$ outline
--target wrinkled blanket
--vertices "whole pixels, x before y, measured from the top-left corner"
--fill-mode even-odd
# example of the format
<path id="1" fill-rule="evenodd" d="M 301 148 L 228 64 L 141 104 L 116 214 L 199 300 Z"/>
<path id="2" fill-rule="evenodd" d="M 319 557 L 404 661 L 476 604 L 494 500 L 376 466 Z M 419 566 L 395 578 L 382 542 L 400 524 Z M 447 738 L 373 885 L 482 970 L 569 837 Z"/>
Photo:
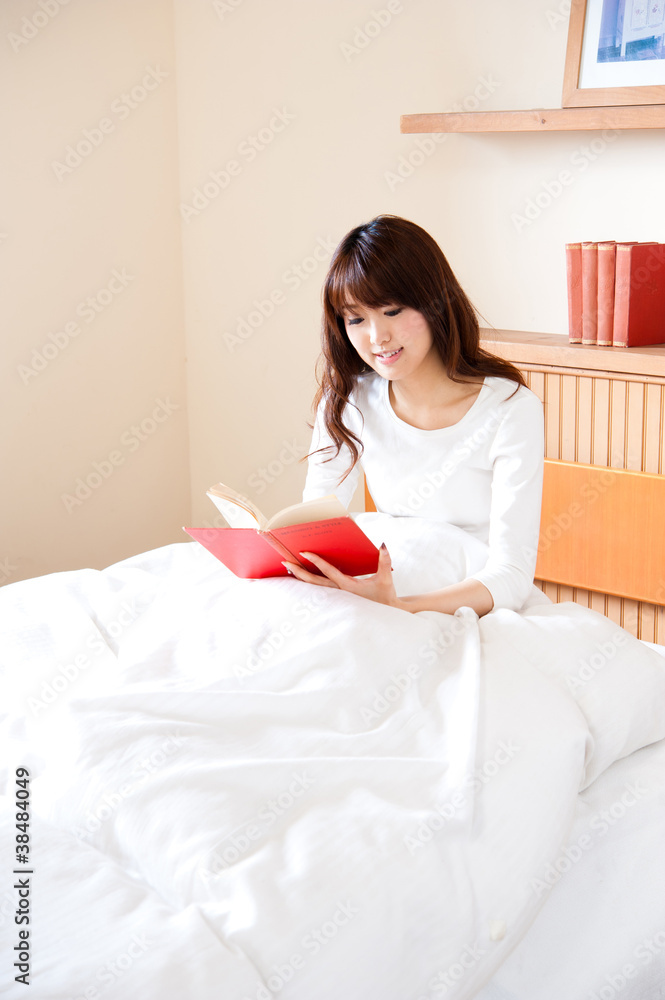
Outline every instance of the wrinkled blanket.
<path id="1" fill-rule="evenodd" d="M 541 887 L 567 842 L 579 793 L 616 760 L 665 736 L 665 671 L 660 656 L 602 616 L 572 604 L 554 605 L 535 592 L 522 612 L 495 611 L 481 619 L 471 610 L 411 614 L 291 579 L 239 581 L 194 542 L 162 547 L 107 568 L 47 575 L 0 589 L 3 768 L 0 935 L 4 965 L 1 995 L 27 996 L 11 963 L 20 928 L 29 929 L 31 994 L 41 1000 L 186 998 L 237 1000 L 348 1000 L 473 997 L 522 938 L 547 898 Z M 459 579 L 485 557 L 481 545 L 455 529 L 414 518 L 359 515 L 360 522 L 377 543 L 387 539 L 401 594 Z M 16 830 L 16 770 L 21 766 L 30 772 L 29 854 L 20 862 Z M 15 920 L 21 880 L 29 882 L 27 924 Z"/>

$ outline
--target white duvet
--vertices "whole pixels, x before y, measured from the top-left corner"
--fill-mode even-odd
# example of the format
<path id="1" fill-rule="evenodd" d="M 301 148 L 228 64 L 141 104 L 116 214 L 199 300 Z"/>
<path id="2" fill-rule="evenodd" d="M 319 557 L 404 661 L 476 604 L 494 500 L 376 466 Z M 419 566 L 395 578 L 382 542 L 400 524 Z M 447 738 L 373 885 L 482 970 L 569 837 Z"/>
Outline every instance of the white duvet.
<path id="1" fill-rule="evenodd" d="M 572 604 L 553 605 L 535 589 L 523 612 L 410 614 L 291 579 L 240 582 L 194 542 L 150 551 L 100 572 L 89 570 L 49 575 L 0 590 L 4 783 L 0 919 L 3 971 L 0 994 L 7 997 L 235 1000 L 418 1000 L 425 997 L 470 998 L 482 987 L 526 933 L 548 896 L 543 890 L 567 844 L 579 793 L 616 760 L 665 736 L 665 670 L 660 656 L 603 617 Z M 484 562 L 485 548 L 456 529 L 418 519 L 365 514 L 357 519 L 375 541 L 389 544 L 399 593 L 430 589 L 461 578 Z M 18 945 L 15 824 L 15 769 L 21 765 L 31 772 L 30 994 L 15 977 L 13 946 Z"/>

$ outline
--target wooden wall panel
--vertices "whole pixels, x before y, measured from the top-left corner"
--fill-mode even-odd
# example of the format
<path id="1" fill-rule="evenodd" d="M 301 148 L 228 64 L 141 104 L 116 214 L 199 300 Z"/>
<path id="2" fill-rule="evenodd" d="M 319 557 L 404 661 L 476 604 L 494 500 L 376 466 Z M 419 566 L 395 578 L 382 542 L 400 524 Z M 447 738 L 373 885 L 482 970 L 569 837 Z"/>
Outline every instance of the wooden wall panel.
<path id="1" fill-rule="evenodd" d="M 662 386 L 655 384 L 646 384 L 645 389 L 645 399 L 643 459 L 643 465 L 644 471 L 661 474 L 663 473 L 661 454 L 662 443 L 660 439 L 662 398 L 663 392 Z"/>
<path id="2" fill-rule="evenodd" d="M 576 461 L 576 457 L 578 437 L 578 394 L 577 390 L 578 376 L 570 374 L 560 375 L 559 425 L 560 429 L 560 458 L 567 461 Z"/>
<path id="3" fill-rule="evenodd" d="M 587 464 L 594 464 L 591 457 L 592 451 L 593 415 L 594 396 L 593 392 L 594 380 L 588 377 L 580 376 L 578 380 L 578 423 L 577 444 L 575 460 Z"/>
<path id="4" fill-rule="evenodd" d="M 621 469 L 625 467 L 626 429 L 626 396 L 627 386 L 625 380 L 611 379 L 610 384 L 609 438 L 610 459 L 608 464 L 612 467 Z"/>
<path id="5" fill-rule="evenodd" d="M 585 605 L 595 611 L 606 616 L 608 607 L 608 595 L 579 590 L 579 594 L 586 594 L 587 600 Z"/>
<path id="6" fill-rule="evenodd" d="M 643 458 L 644 428 L 644 417 L 645 389 L 644 385 L 636 382 L 627 382 L 626 387 L 627 394 L 626 409 L 626 418 L 624 464 L 624 468 L 640 471 L 644 470 Z"/>
<path id="7" fill-rule="evenodd" d="M 574 374 L 567 368 L 519 363 L 530 387 L 544 403 L 545 423 L 545 456 L 549 458 L 661 474 L 665 473 L 665 379 L 602 371 L 578 371 Z M 665 644 L 665 611 L 664 607 L 537 579 L 536 584 L 553 602 L 572 601 L 602 613 L 636 636 L 660 644 Z M 661 598 L 665 604 L 665 570 L 664 566 Z"/>
<path id="8" fill-rule="evenodd" d="M 609 458 L 609 441 L 610 435 L 609 431 L 610 417 L 610 382 L 607 378 L 591 377 L 594 396 L 594 404 L 592 412 L 592 453 L 591 464 L 605 466 L 610 465 Z"/>
<path id="9" fill-rule="evenodd" d="M 659 472 L 665 474 L 665 433 L 663 433 L 665 426 L 665 392 L 663 389 L 663 385 L 661 385 L 661 403 L 659 425 L 660 455 L 660 463 Z"/>
<path id="10" fill-rule="evenodd" d="M 525 371 L 524 374 L 530 388 L 542 401 L 544 400 L 545 382 L 545 374 L 541 371 Z"/>

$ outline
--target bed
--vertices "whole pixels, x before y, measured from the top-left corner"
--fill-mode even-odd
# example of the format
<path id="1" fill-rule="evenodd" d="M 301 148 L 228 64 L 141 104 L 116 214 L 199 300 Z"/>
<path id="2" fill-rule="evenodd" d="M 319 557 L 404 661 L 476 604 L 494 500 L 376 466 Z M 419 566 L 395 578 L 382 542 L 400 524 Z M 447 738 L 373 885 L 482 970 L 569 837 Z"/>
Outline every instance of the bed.
<path id="1" fill-rule="evenodd" d="M 660 1000 L 665 994 L 665 906 L 663 899 L 665 864 L 661 847 L 665 815 L 665 745 L 660 741 L 615 764 L 582 795 L 569 839 L 569 858 L 564 854 L 558 867 L 544 879 L 548 902 L 516 949 L 478 996 L 479 1000 L 554 1000 L 558 998 L 611 998 L 617 995 L 628 1000 Z"/>
<path id="2" fill-rule="evenodd" d="M 500 610 L 480 619 L 468 608 L 452 616 L 429 612 L 413 615 L 289 579 L 239 581 L 198 544 L 185 542 L 143 553 L 107 568 L 51 574 L 1 588 L 3 790 L 0 934 L 5 965 L 1 995 L 21 998 L 26 981 L 40 1000 L 199 998 L 326 1000 L 448 998 L 494 1000 L 596 999 L 657 1000 L 665 980 L 664 837 L 665 829 L 665 665 L 662 648 L 630 635 L 604 616 L 570 602 L 555 604 L 536 586 L 521 613 Z M 485 561 L 485 546 L 451 526 L 369 512 L 354 515 L 374 542 L 387 541 L 401 594 L 458 580 Z"/>

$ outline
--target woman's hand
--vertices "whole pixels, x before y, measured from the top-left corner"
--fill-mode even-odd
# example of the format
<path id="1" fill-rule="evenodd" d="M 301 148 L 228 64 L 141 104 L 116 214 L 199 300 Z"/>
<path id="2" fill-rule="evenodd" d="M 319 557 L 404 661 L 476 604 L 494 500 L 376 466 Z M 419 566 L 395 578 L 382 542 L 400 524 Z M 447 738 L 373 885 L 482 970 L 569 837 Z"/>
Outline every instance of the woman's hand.
<path id="1" fill-rule="evenodd" d="M 380 546 L 377 573 L 361 579 L 344 574 L 318 555 L 308 552 L 298 553 L 314 564 L 325 575 L 321 577 L 313 574 L 291 562 L 283 562 L 284 566 L 298 579 L 318 586 L 338 588 L 380 603 L 395 607 L 401 607 L 393 585 L 391 562 L 387 548 L 384 543 Z"/>

